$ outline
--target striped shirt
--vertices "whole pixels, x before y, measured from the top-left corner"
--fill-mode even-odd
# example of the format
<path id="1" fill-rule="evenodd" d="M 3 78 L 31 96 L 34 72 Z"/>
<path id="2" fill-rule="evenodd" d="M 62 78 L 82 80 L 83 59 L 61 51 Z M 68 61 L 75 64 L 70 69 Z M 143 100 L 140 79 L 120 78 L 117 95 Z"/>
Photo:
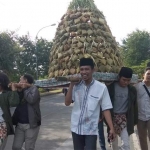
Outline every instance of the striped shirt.
<path id="1" fill-rule="evenodd" d="M 102 111 L 113 108 L 112 107 L 112 106 L 108 91 L 106 85 L 98 81 L 93 79 L 90 85 L 86 86 L 84 82 L 85 81 L 82 81 L 78 84 L 73 87 L 72 99 L 74 103 L 71 118 L 71 131 L 77 133 L 75 134 L 84 135 L 98 135 L 98 122 L 100 114 L 100 105 L 102 109 Z"/>

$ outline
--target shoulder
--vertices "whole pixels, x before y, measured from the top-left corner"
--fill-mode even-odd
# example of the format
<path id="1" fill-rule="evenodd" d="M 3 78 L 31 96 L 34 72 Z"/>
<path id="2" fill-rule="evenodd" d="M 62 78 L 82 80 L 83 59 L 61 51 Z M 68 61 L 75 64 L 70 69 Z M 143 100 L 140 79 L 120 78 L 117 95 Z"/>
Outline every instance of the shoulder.
<path id="1" fill-rule="evenodd" d="M 29 92 L 34 93 L 38 93 L 39 92 L 38 88 L 34 85 L 32 85 L 32 86 L 26 89 L 24 89 L 24 94 L 31 93 Z"/>
<path id="2" fill-rule="evenodd" d="M 6 91 L 2 93 L 1 96 L 7 96 L 12 95 L 10 94 L 17 92 L 15 91 Z"/>
<path id="3" fill-rule="evenodd" d="M 106 85 L 103 83 L 99 81 L 95 80 L 93 84 L 93 85 L 98 87 L 101 88 L 106 88 Z"/>
<path id="4" fill-rule="evenodd" d="M 81 87 L 82 87 L 83 83 L 82 79 L 79 83 L 77 83 L 73 86 L 73 90 L 77 89 Z"/>
<path id="5" fill-rule="evenodd" d="M 112 81 L 111 83 L 107 85 L 107 87 L 111 87 L 115 85 L 116 82 L 117 84 L 117 81 Z"/>
<path id="6" fill-rule="evenodd" d="M 31 88 L 38 89 L 37 86 L 33 85 L 32 84 Z"/>
<path id="7" fill-rule="evenodd" d="M 135 84 L 134 83 L 134 87 L 137 89 L 142 86 L 143 86 L 143 82 L 139 82 Z"/>
<path id="8" fill-rule="evenodd" d="M 0 95 L 0 101 L 3 102 L 1 101 L 6 102 L 10 96 L 12 96 L 13 93 L 15 93 L 15 91 L 6 91 L 1 94 Z"/>
<path id="9" fill-rule="evenodd" d="M 33 85 L 26 90 L 38 90 L 38 88 L 34 85 Z"/>
<path id="10" fill-rule="evenodd" d="M 108 85 L 107 86 L 107 87 L 109 91 L 113 90 L 116 82 L 113 82 Z"/>
<path id="11" fill-rule="evenodd" d="M 132 85 L 128 85 L 129 91 L 134 92 L 136 92 L 136 87 Z"/>

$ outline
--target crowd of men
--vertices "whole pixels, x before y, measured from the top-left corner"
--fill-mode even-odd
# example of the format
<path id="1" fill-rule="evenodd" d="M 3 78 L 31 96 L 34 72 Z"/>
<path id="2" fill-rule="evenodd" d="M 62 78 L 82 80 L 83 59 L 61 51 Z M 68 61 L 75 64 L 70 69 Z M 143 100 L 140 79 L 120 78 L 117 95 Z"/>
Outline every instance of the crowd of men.
<path id="1" fill-rule="evenodd" d="M 80 61 L 80 72 L 82 79 L 78 83 L 71 82 L 65 99 L 65 105 L 68 106 L 73 103 L 73 108 L 71 118 L 71 128 L 72 136 L 73 140 L 74 150 L 96 150 L 97 136 L 99 134 L 99 139 L 100 145 L 102 150 L 106 150 L 104 133 L 103 124 L 104 121 L 107 126 L 108 136 L 108 140 L 111 144 L 113 150 L 130 150 L 130 135 L 134 133 L 134 126 L 137 125 L 138 132 L 141 150 L 148 150 L 147 136 L 150 143 L 150 79 L 150 67 L 147 67 L 143 73 L 143 81 L 133 85 L 129 82 L 131 81 L 133 72 L 131 68 L 126 67 L 122 67 L 118 75 L 118 80 L 106 85 L 94 79 L 93 79 L 92 75 L 94 71 L 94 63 L 92 59 L 88 58 L 82 58 Z M 121 144 L 122 145 L 118 146 L 118 138 L 122 139 L 121 140 Z"/>
<path id="2" fill-rule="evenodd" d="M 130 150 L 130 135 L 134 133 L 134 126 L 137 125 L 138 132 L 141 150 L 148 150 L 147 136 L 150 142 L 150 67 L 147 67 L 143 73 L 143 81 L 135 84 L 134 85 L 130 83 L 133 72 L 131 68 L 126 67 L 122 67 L 118 75 L 118 80 L 106 85 L 98 81 L 93 78 L 94 68 L 94 61 L 90 58 L 82 58 L 80 61 L 80 71 L 81 77 L 78 82 L 71 82 L 67 93 L 65 97 L 65 105 L 68 106 L 73 103 L 73 107 L 71 117 L 71 128 L 74 150 L 96 150 L 97 136 L 99 136 L 100 145 L 102 150 L 106 150 L 105 141 L 106 138 L 111 145 L 113 150 Z M 37 87 L 33 84 L 34 80 L 32 76 L 28 74 L 21 75 L 19 83 L 10 83 L 8 76 L 4 73 L 0 73 L 0 150 L 4 150 L 7 140 L 8 135 L 14 134 L 14 142 L 13 140 L 12 150 L 21 150 L 24 143 L 25 143 L 25 150 L 35 150 L 35 143 L 37 139 L 41 123 L 40 100 L 40 95 Z M 104 121 L 107 126 L 108 137 L 104 136 L 104 126 L 103 128 Z M 10 107 L 16 107 L 13 116 L 11 116 Z M 118 147 L 118 138 L 121 138 L 121 145 Z M 13 127 L 15 124 L 15 132 Z"/>

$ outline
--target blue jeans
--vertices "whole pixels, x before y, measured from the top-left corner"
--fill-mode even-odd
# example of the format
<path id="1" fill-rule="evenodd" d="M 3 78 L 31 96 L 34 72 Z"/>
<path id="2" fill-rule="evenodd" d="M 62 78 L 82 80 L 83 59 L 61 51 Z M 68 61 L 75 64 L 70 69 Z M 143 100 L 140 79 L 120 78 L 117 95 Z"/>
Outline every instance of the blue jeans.
<path id="1" fill-rule="evenodd" d="M 99 135 L 99 141 L 101 149 L 102 150 L 106 150 L 105 144 L 105 140 L 104 133 L 103 121 L 101 121 L 101 123 L 100 121 L 98 125 Z"/>

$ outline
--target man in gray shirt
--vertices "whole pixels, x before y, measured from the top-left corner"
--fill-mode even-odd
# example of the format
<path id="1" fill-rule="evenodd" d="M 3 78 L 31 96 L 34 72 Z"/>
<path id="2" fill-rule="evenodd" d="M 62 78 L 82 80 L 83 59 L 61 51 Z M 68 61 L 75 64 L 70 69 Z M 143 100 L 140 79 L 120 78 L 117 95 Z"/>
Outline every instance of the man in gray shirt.
<path id="1" fill-rule="evenodd" d="M 138 108 L 138 123 L 137 125 L 139 137 L 141 148 L 141 150 L 149 150 L 148 148 L 147 137 L 148 134 L 149 140 L 150 142 L 150 97 L 148 93 L 147 94 L 145 87 L 144 89 L 144 85 L 147 89 L 149 93 L 150 91 L 150 67 L 149 67 L 147 68 L 146 69 L 144 74 L 144 78 L 142 82 L 140 82 L 137 84 L 135 86 L 137 90 L 137 94 Z"/>
<path id="2" fill-rule="evenodd" d="M 123 114 L 127 112 L 128 106 L 128 100 L 127 102 L 128 94 L 128 90 L 127 86 L 125 87 L 120 86 L 117 81 L 115 84 L 115 97 L 114 106 L 114 110 L 113 108 L 114 113 L 118 113 L 116 114 L 120 113 Z"/>
<path id="3" fill-rule="evenodd" d="M 137 124 L 138 118 L 137 119 L 138 114 L 137 109 L 137 102 L 136 91 L 135 87 L 130 85 L 130 81 L 132 77 L 132 69 L 126 67 L 122 67 L 119 73 L 117 82 L 114 82 L 109 85 L 108 84 L 108 89 L 113 106 L 113 108 L 111 112 L 112 114 L 113 121 L 115 132 L 121 139 L 121 150 L 130 150 L 130 145 L 129 135 L 133 133 L 134 131 L 134 125 Z M 113 143 L 112 141 L 112 146 L 113 150 L 119 150 L 118 143 L 118 139 L 117 137 Z"/>

